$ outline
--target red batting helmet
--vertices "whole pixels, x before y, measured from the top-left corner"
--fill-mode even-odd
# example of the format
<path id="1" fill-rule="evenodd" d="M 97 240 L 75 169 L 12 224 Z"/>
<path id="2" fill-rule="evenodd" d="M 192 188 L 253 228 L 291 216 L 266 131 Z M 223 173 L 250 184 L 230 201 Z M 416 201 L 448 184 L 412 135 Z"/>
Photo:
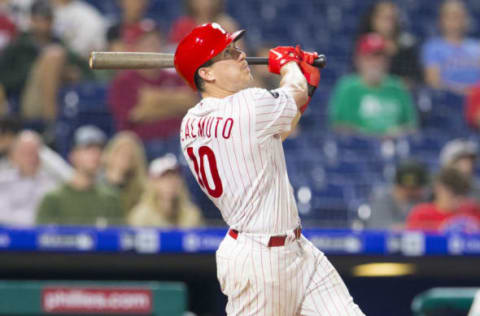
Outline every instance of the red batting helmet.
<path id="1" fill-rule="evenodd" d="M 187 83 L 196 91 L 197 89 L 194 80 L 195 73 L 200 66 L 223 51 L 230 43 L 236 41 L 244 34 L 245 30 L 240 30 L 231 34 L 227 32 L 217 23 L 208 23 L 194 28 L 179 44 L 176 50 L 174 58 L 174 63 L 176 70 Z"/>

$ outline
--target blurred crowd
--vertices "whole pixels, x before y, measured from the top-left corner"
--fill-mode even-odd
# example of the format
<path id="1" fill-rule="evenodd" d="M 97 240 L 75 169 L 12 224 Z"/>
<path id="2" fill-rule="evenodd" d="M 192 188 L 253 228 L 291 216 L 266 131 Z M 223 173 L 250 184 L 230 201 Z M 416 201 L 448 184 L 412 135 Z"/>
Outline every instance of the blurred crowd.
<path id="1" fill-rule="evenodd" d="M 224 0 L 185 0 L 183 13 L 166 29 L 160 27 L 157 20 L 148 15 L 150 0 L 117 0 L 115 4 L 121 13 L 117 20 L 107 17 L 85 0 L 0 0 L 0 223 L 11 225 L 33 225 L 37 224 L 169 226 L 192 227 L 204 225 L 205 220 L 188 191 L 177 150 L 165 151 L 147 159 L 145 149 L 166 143 L 178 146 L 178 132 L 182 116 L 199 100 L 174 71 L 162 69 L 112 71 L 93 71 L 87 66 L 90 51 L 173 52 L 179 40 L 197 25 L 207 22 L 218 22 L 228 31 L 250 27 L 239 23 L 227 13 Z M 470 17 L 466 4 L 459 0 L 438 1 L 438 18 L 432 24 L 438 27 L 437 36 L 421 40 L 403 29 L 400 7 L 394 1 L 377 1 L 359 18 L 357 32 L 352 38 L 353 46 L 351 72 L 337 79 L 326 108 L 329 128 L 337 134 L 388 139 L 421 132 L 421 120 L 414 96 L 420 87 L 454 93 L 464 99 L 465 123 L 475 130 L 480 128 L 480 39 L 469 37 Z M 477 148 L 475 143 L 462 139 L 452 139 L 438 154 L 440 168 L 431 176 L 428 168 L 417 160 L 409 159 L 398 163 L 391 185 L 374 189 L 359 213 L 365 227 L 384 229 L 458 230 L 470 232 L 480 231 L 480 187 L 475 178 Z M 98 81 L 108 84 L 107 103 L 117 131 L 111 138 L 97 126 L 86 124 L 75 130 L 67 158 L 57 154 L 54 132 L 59 110 L 58 95 L 63 86 L 86 81 Z M 261 66 L 254 68 L 254 85 L 271 89 L 278 86 L 278 79 Z M 249 53 L 264 57 L 275 44 L 265 43 Z M 241 41 L 240 46 L 248 51 L 248 45 Z"/>
<path id="2" fill-rule="evenodd" d="M 2 135 L 0 141 L 2 156 L 0 163 L 0 222 L 4 224 L 23 226 L 31 226 L 37 224 L 89 225 L 103 227 L 110 225 L 156 226 L 161 227 L 194 227 L 203 225 L 203 218 L 201 212 L 192 202 L 183 180 L 180 168 L 175 155 L 169 153 L 150 162 L 148 166 L 141 141 L 133 132 L 127 131 L 120 132 L 108 141 L 106 135 L 98 128 L 92 125 L 83 126 L 77 129 L 68 164 L 57 154 L 44 144 L 39 134 L 29 130 L 21 130 L 18 121 L 2 117 L 0 124 Z"/>

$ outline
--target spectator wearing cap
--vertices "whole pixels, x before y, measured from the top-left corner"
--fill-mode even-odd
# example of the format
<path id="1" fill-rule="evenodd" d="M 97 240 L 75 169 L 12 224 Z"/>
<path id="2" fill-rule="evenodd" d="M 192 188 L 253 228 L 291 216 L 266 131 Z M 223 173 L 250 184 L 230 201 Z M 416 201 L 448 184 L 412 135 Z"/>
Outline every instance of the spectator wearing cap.
<path id="1" fill-rule="evenodd" d="M 76 130 L 74 137 L 74 146 L 70 154 L 70 160 L 74 168 L 74 174 L 71 180 L 63 184 L 59 189 L 47 193 L 40 204 L 37 219 L 38 224 L 94 225 L 119 224 L 123 224 L 124 220 L 124 212 L 121 205 L 119 197 L 111 191 L 97 184 L 96 183 L 97 172 L 100 166 L 102 150 L 106 140 L 105 134 L 99 129 L 93 126 L 83 126 Z"/>
<path id="2" fill-rule="evenodd" d="M 26 120 L 43 121 L 48 125 L 54 121 L 57 111 L 57 94 L 62 83 L 67 81 L 78 80 L 83 77 L 91 74 L 87 63 L 67 49 L 63 43 L 52 32 L 53 10 L 48 0 L 36 0 L 32 2 L 30 18 L 31 22 L 29 31 L 20 34 L 11 44 L 6 47 L 0 56 L 0 104 L 6 104 L 8 100 L 18 100 L 22 119 Z"/>
<path id="3" fill-rule="evenodd" d="M 417 126 L 417 115 L 410 94 L 401 80 L 387 73 L 389 59 L 385 49 L 385 42 L 382 36 L 373 33 L 363 35 L 359 38 L 356 45 L 355 62 L 357 73 L 345 76 L 337 83 L 329 103 L 329 123 L 338 131 L 383 137 L 397 136 L 415 130 Z"/>
<path id="4" fill-rule="evenodd" d="M 440 232 L 453 232 L 476 233 L 480 232 L 480 209 L 479 205 L 467 197 L 470 190 L 470 182 L 468 178 L 457 169 L 449 168 L 444 168 L 437 175 L 434 182 L 434 193 L 435 197 L 433 203 L 423 203 L 418 205 L 413 208 L 407 219 L 406 228 L 410 229 Z"/>
<path id="5" fill-rule="evenodd" d="M 118 130 L 128 130 L 134 132 L 146 143 L 157 142 L 178 141 L 178 134 L 183 114 L 196 102 L 198 97 L 190 90 L 176 73 L 169 70 L 159 69 L 146 69 L 142 70 L 128 70 L 117 73 L 110 87 L 108 99 L 114 118 Z M 161 52 L 164 47 L 164 41 L 159 30 L 153 21 L 149 20 L 139 24 L 137 30 L 131 33 L 130 41 L 134 51 L 145 52 Z"/>
<path id="6" fill-rule="evenodd" d="M 367 10 L 360 23 L 357 38 L 365 34 L 373 32 L 377 33 L 383 37 L 386 43 L 386 52 L 390 57 L 389 70 L 391 74 L 401 77 L 409 87 L 413 87 L 422 80 L 422 73 L 420 69 L 418 54 L 417 40 L 413 34 L 406 32 L 401 21 L 401 10 L 393 1 L 385 0 L 380 0 L 373 3 Z"/>
<path id="7" fill-rule="evenodd" d="M 442 168 L 452 168 L 457 170 L 467 177 L 470 182 L 471 191 L 467 194 L 472 198 L 480 202 L 480 186 L 478 182 L 475 178 L 475 167 L 478 150 L 476 143 L 465 139 L 454 139 L 445 144 L 440 153 L 440 164 Z"/>
<path id="8" fill-rule="evenodd" d="M 462 94 L 467 93 L 473 85 L 480 81 L 480 62 L 478 56 L 480 56 L 480 40 L 467 36 L 469 23 L 469 16 L 463 0 L 445 0 L 439 7 L 439 22 L 440 34 L 429 39 L 425 43 L 422 48 L 422 60 L 426 82 L 431 88 L 450 91 Z"/>
<path id="9" fill-rule="evenodd" d="M 175 156 L 169 153 L 162 157 L 152 161 L 149 167 L 149 183 L 139 203 L 130 214 L 128 220 L 129 224 L 136 226 L 179 227 L 187 228 L 203 226 L 203 218 L 201 212 L 191 201 L 187 190 L 179 171 L 179 167 Z"/>
<path id="10" fill-rule="evenodd" d="M 400 163 L 397 167 L 393 185 L 386 187 L 383 186 L 375 189 L 370 198 L 369 204 L 371 213 L 366 220 L 366 225 L 368 228 L 381 229 L 403 229 L 408 215 L 413 206 L 427 200 L 428 171 L 424 165 L 414 160 L 408 160 Z"/>
<path id="11" fill-rule="evenodd" d="M 43 197 L 45 193 L 55 188 L 60 183 L 58 179 L 44 169 L 41 162 L 40 153 L 43 146 L 41 139 L 37 133 L 30 131 L 23 131 L 16 136 L 10 149 L 11 168 L 0 170 L 0 224 L 20 226 L 34 226 L 38 204 Z"/>

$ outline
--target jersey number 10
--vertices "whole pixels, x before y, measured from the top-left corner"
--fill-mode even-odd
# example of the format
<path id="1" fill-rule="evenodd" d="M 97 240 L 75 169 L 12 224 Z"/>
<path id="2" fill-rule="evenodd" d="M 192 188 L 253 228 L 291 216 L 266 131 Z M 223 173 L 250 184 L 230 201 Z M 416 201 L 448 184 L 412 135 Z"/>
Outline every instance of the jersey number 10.
<path id="1" fill-rule="evenodd" d="M 214 152 L 207 146 L 201 146 L 198 151 L 199 158 L 197 161 L 197 158 L 192 147 L 187 147 L 187 152 L 189 157 L 192 161 L 194 165 L 194 169 L 201 187 L 205 188 L 210 196 L 217 198 L 221 196 L 223 192 L 223 188 L 221 180 L 218 173 L 217 164 Z M 211 188 L 207 178 L 206 173 L 204 166 L 205 159 L 206 157 L 208 162 L 211 178 L 213 181 L 215 187 Z M 199 159 L 200 165 L 198 162 Z"/>

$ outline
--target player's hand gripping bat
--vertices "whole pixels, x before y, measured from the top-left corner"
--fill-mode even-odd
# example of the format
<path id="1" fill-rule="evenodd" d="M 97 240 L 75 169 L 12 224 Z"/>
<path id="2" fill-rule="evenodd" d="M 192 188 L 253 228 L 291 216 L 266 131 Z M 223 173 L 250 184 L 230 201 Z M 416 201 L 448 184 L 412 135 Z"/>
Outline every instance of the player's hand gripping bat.
<path id="1" fill-rule="evenodd" d="M 92 52 L 89 61 L 90 68 L 95 69 L 140 69 L 163 68 L 169 68 L 174 67 L 174 55 L 165 53 L 152 53 L 130 52 Z M 246 61 L 251 65 L 268 65 L 268 57 L 246 57 Z M 326 64 L 326 59 L 325 55 L 320 55 L 313 64 L 315 67 L 324 68 Z"/>

